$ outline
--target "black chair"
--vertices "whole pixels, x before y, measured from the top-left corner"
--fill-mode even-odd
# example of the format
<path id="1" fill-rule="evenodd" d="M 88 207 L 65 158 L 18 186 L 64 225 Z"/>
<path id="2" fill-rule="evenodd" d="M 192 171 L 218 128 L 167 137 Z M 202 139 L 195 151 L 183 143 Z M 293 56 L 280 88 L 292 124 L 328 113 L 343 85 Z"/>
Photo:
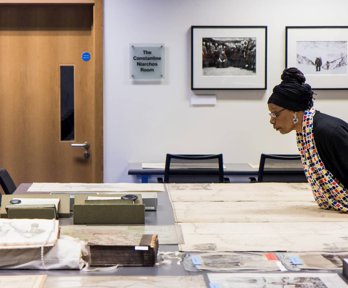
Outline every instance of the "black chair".
<path id="1" fill-rule="evenodd" d="M 300 155 L 294 154 L 266 154 L 262 153 L 260 159 L 258 174 L 258 182 L 296 182 L 298 183 L 303 182 L 307 182 L 301 161 Z"/>
<path id="2" fill-rule="evenodd" d="M 14 194 L 12 193 L 16 190 L 16 186 L 13 180 L 6 169 L 2 168 L 0 168 L 0 184 L 5 194 Z"/>
<path id="3" fill-rule="evenodd" d="M 224 180 L 223 159 L 223 155 L 221 154 L 198 155 L 186 154 L 166 154 L 166 159 L 164 175 L 164 183 L 220 183 L 229 182 Z"/>

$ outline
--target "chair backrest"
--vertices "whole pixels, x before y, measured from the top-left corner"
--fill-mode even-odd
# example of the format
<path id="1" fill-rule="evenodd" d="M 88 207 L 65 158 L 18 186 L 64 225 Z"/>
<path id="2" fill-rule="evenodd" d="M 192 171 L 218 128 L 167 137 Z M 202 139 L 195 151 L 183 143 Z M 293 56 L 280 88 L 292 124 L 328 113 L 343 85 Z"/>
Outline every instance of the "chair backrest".
<path id="1" fill-rule="evenodd" d="M 206 155 L 196 154 L 166 154 L 166 159 L 164 175 L 164 182 L 167 183 L 224 183 L 223 154 L 210 154 Z"/>
<path id="2" fill-rule="evenodd" d="M 307 182 L 301 161 L 300 155 L 296 154 L 266 154 L 262 153 L 260 159 L 259 169 L 258 174 L 258 182 Z"/>
<path id="3" fill-rule="evenodd" d="M 5 194 L 14 194 L 12 193 L 16 190 L 16 186 L 13 180 L 6 169 L 2 168 L 0 168 L 0 184 Z"/>

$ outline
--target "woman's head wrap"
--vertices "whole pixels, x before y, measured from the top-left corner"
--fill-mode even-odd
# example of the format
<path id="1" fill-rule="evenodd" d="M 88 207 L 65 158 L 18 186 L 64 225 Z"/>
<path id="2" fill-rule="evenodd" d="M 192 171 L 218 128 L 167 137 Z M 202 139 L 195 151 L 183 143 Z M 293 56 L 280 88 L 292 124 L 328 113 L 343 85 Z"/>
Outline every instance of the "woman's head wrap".
<path id="1" fill-rule="evenodd" d="M 310 85 L 305 83 L 306 78 L 302 72 L 296 68 L 292 67 L 284 70 L 281 76 L 282 82 L 278 85 L 274 87 L 272 95 L 269 97 L 268 102 L 287 109 L 293 111 L 302 111 L 310 109 L 313 105 L 313 92 Z"/>

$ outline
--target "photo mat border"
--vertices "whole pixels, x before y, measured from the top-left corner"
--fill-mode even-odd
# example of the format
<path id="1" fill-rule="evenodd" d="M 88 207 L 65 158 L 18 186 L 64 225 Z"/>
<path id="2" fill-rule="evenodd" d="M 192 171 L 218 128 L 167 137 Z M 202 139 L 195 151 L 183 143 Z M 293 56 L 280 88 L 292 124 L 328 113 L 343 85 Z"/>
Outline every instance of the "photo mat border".
<path id="1" fill-rule="evenodd" d="M 293 67 L 297 67 L 296 57 L 296 49 L 293 47 L 296 45 L 296 41 L 300 40 L 311 41 L 347 41 L 347 48 L 348 46 L 348 26 L 286 26 L 285 49 L 285 68 Z M 346 74 L 328 74 L 314 75 L 305 73 L 306 81 L 315 90 L 348 90 L 348 65 Z"/>
<path id="2" fill-rule="evenodd" d="M 191 26 L 191 89 L 195 90 L 267 90 L 267 26 Z M 202 48 L 201 37 L 205 32 L 204 37 L 228 37 L 250 37 L 256 37 L 257 44 L 256 53 L 256 65 L 257 69 L 256 76 L 215 76 L 208 78 L 202 75 Z"/>

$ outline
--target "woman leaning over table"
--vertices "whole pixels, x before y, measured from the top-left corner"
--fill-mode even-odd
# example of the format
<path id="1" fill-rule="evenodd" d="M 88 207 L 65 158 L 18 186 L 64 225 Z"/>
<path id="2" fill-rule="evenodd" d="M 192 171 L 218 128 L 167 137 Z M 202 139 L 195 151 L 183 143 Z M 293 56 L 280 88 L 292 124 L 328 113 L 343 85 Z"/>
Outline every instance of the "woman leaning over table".
<path id="1" fill-rule="evenodd" d="M 344 213 L 348 213 L 348 123 L 340 119 L 320 112 L 313 108 L 313 92 L 310 85 L 305 83 L 306 79 L 303 73 L 296 68 L 289 68 L 284 70 L 281 76 L 282 82 L 278 85 L 274 87 L 272 95 L 268 98 L 268 108 L 270 112 L 270 122 L 276 130 L 282 134 L 286 134 L 292 131 L 296 131 L 297 144 L 301 157 L 301 159 L 307 179 L 311 186 L 314 197 L 320 208 L 325 209 L 333 209 Z"/>

